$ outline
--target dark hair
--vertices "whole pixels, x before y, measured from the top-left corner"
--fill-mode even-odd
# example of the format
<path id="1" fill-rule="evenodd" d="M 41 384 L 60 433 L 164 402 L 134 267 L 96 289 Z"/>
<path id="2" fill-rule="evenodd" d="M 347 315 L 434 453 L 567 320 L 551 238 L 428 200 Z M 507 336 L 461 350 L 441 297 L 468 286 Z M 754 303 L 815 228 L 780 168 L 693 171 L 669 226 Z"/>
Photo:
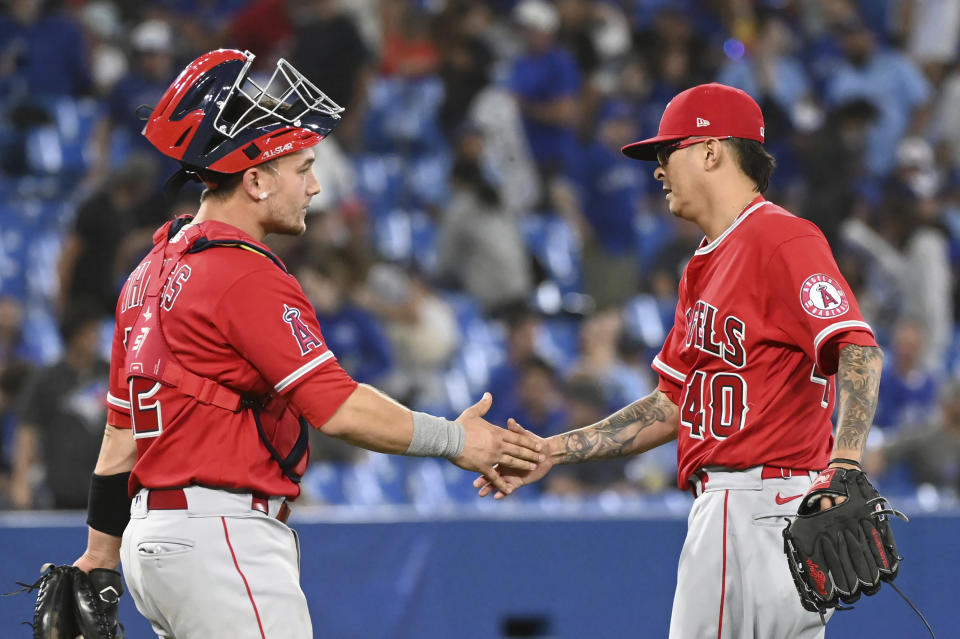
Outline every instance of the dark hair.
<path id="1" fill-rule="evenodd" d="M 485 176 L 481 167 L 474 159 L 461 157 L 456 159 L 451 170 L 451 177 L 471 190 L 484 205 L 492 207 L 499 207 L 501 203 L 499 194 L 496 189 Z"/>
<path id="2" fill-rule="evenodd" d="M 734 149 L 740 169 L 754 181 L 760 194 L 765 192 L 769 185 L 770 178 L 776 165 L 776 159 L 766 151 L 762 144 L 754 140 L 739 138 L 733 138 L 726 140 Z"/>
<path id="3" fill-rule="evenodd" d="M 227 199 L 242 183 L 245 172 L 251 168 L 264 168 L 273 167 L 276 171 L 275 164 L 279 158 L 273 158 L 242 171 L 233 173 L 219 173 L 206 170 L 198 172 L 200 176 L 205 182 L 216 184 L 216 188 L 210 188 L 209 186 L 202 191 L 200 199 L 202 203 L 207 197 L 214 197 L 223 200 Z"/>
<path id="4" fill-rule="evenodd" d="M 243 172 L 228 174 L 213 174 L 206 172 L 202 172 L 201 175 L 205 182 L 212 182 L 217 184 L 216 188 L 211 188 L 208 186 L 201 192 L 200 201 L 203 202 L 208 196 L 222 200 L 227 199 L 242 182 Z"/>
<path id="5" fill-rule="evenodd" d="M 543 358 L 534 355 L 526 359 L 523 363 L 521 368 L 523 374 L 531 372 L 538 371 L 544 374 L 550 379 L 552 383 L 557 383 L 558 379 L 558 370 Z"/>

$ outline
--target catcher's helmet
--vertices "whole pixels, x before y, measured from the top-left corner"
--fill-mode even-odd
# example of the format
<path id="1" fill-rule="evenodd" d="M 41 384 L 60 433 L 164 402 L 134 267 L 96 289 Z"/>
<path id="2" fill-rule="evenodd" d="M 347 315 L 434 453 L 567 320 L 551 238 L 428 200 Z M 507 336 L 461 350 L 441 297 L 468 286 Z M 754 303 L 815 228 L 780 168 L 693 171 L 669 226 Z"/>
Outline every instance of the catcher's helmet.
<path id="1" fill-rule="evenodd" d="M 255 57 L 252 53 L 229 49 L 219 49 L 202 55 L 187 66 L 170 86 L 152 112 L 142 134 L 161 152 L 179 161 L 186 171 L 195 174 L 208 183 L 217 184 L 216 174 L 236 173 L 271 159 L 309 147 L 319 142 L 336 126 L 344 109 L 335 103 L 282 58 L 263 87 L 248 75 Z"/>

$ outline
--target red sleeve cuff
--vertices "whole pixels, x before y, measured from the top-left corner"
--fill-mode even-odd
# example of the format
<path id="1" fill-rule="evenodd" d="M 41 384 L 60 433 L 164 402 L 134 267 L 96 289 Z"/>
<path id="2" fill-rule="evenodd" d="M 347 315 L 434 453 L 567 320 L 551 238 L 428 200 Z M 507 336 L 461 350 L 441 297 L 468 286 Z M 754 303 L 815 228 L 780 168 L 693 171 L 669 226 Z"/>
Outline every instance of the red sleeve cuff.
<path id="1" fill-rule="evenodd" d="M 314 427 L 319 428 L 326 423 L 353 392 L 358 385 L 338 364 L 321 366 L 317 371 L 296 384 L 287 394 L 292 403 L 297 406 L 303 415 Z"/>
<path id="2" fill-rule="evenodd" d="M 106 424 L 110 426 L 123 429 L 128 429 L 132 428 L 132 423 L 129 414 L 122 412 L 111 407 L 108 407 Z"/>
<path id="3" fill-rule="evenodd" d="M 664 375 L 660 375 L 657 388 L 663 393 L 675 404 L 679 406 L 680 404 L 682 393 L 682 385 L 673 379 Z"/>
<path id="4" fill-rule="evenodd" d="M 834 375 L 838 369 L 839 353 L 845 345 L 854 345 L 874 347 L 878 345 L 873 335 L 865 330 L 856 330 L 836 334 L 831 337 L 821 345 L 818 355 L 821 372 L 827 375 Z"/>

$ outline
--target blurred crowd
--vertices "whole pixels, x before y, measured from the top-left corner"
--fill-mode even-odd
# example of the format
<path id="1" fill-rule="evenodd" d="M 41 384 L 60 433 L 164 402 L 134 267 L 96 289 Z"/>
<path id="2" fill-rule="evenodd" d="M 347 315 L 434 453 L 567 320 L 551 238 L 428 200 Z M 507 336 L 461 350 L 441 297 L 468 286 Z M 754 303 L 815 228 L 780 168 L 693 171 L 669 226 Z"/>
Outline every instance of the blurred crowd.
<path id="1" fill-rule="evenodd" d="M 325 337 L 347 372 L 418 409 L 453 417 L 489 389 L 495 398 L 490 420 L 503 423 L 510 417 L 543 436 L 592 423 L 651 391 L 656 382 L 649 365 L 672 323 L 678 277 L 701 237 L 695 226 L 670 219 L 650 165 L 623 159 L 621 145 L 655 134 L 664 105 L 675 93 L 701 82 L 718 81 L 745 89 L 762 105 L 769 148 L 779 161 L 767 197 L 820 225 L 887 355 L 867 467 L 885 492 L 921 493 L 930 499 L 955 499 L 960 487 L 960 365 L 954 273 L 960 263 L 960 2 L 953 0 L 187 0 L 7 0 L 0 23 L 0 508 L 83 508 L 104 425 L 108 351 L 116 296 L 127 274 L 148 249 L 153 230 L 172 216 L 195 212 L 199 190 L 188 188 L 173 199 L 161 195 L 164 180 L 177 169 L 140 136 L 144 118 L 185 63 L 215 47 L 251 50 L 263 74 L 285 57 L 347 111 L 335 133 L 317 147 L 316 172 L 324 190 L 312 203 L 305 236 L 268 238 L 313 301 Z M 474 500 L 467 473 L 436 460 L 387 457 L 351 448 L 315 433 L 305 501 L 354 504 L 411 503 L 428 508 Z M 525 489 L 526 500 L 659 494 L 675 489 L 675 446 L 667 446 L 635 459 L 558 469 L 540 486 Z"/>

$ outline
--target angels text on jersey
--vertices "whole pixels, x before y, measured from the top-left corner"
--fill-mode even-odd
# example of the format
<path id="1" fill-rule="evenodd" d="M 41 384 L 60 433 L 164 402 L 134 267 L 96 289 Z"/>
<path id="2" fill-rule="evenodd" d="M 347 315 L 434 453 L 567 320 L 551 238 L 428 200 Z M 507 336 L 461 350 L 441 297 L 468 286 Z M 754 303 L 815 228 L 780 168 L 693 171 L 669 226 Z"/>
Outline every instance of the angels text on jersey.
<path id="1" fill-rule="evenodd" d="M 746 362 L 746 352 L 744 344 L 745 322 L 734 315 L 728 315 L 720 321 L 717 308 L 702 300 L 698 300 L 691 309 L 687 310 L 686 317 L 687 323 L 686 346 L 693 346 L 699 350 L 719 358 L 737 369 L 742 368 Z"/>

